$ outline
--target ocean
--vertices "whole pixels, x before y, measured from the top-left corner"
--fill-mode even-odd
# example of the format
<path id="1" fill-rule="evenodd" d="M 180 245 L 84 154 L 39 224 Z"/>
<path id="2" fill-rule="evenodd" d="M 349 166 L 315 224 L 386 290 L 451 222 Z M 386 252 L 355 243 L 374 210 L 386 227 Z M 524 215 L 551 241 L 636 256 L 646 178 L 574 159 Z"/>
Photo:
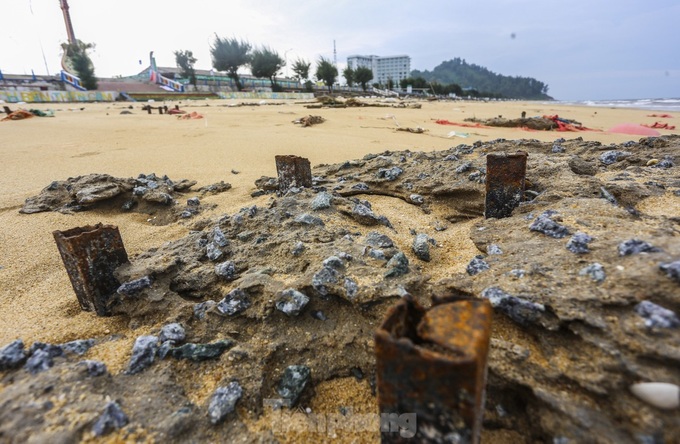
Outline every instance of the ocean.
<path id="1" fill-rule="evenodd" d="M 558 101 L 558 103 L 568 105 L 590 106 L 597 107 L 630 108 L 642 109 L 660 111 L 670 111 L 680 112 L 680 98 L 665 98 L 663 99 L 641 99 L 623 100 L 575 101 Z"/>

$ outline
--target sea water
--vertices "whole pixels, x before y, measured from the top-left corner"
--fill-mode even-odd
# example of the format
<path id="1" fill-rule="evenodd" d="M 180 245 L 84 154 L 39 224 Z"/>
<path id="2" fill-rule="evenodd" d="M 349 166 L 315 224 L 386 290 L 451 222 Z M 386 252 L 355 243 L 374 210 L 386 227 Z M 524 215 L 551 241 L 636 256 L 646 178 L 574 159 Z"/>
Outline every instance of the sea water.
<path id="1" fill-rule="evenodd" d="M 560 101 L 557 103 L 568 105 L 590 106 L 597 107 L 624 108 L 633 108 L 649 110 L 664 111 L 670 111 L 680 112 L 680 98 L 660 98 L 656 99 L 629 99 L 613 100 L 583 101 Z"/>

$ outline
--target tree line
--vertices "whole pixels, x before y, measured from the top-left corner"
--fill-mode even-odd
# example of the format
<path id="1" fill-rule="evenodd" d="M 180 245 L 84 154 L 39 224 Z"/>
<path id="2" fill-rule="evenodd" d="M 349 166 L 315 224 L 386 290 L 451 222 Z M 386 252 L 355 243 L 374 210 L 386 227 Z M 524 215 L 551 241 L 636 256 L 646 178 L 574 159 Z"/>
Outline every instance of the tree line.
<path id="1" fill-rule="evenodd" d="M 269 79 L 272 91 L 277 92 L 283 90 L 277 82 L 277 76 L 286 65 L 286 61 L 280 56 L 278 52 L 267 46 L 254 48 L 248 41 L 234 37 L 224 38 L 217 35 L 210 47 L 212 66 L 215 70 L 225 72 L 234 82 L 239 92 L 243 89 L 239 74 L 240 68 L 249 67 L 253 77 Z M 190 83 L 196 86 L 196 76 L 194 66 L 197 60 L 189 50 L 176 50 L 174 54 L 181 76 L 189 79 Z M 322 56 L 316 62 L 315 77 L 326 85 L 331 93 L 339 71 L 331 61 Z M 310 79 L 311 62 L 299 57 L 292 65 L 293 77 L 309 91 L 312 91 L 312 83 Z"/>
<path id="2" fill-rule="evenodd" d="M 548 100 L 552 99 L 548 94 L 548 85 L 531 77 L 507 76 L 497 74 L 483 67 L 473 64 L 468 64 L 464 59 L 455 58 L 448 61 L 443 62 L 431 71 L 412 71 L 412 76 L 422 78 L 428 82 L 446 85 L 461 85 L 466 88 L 461 88 L 465 96 L 474 91 L 479 94 L 483 91 L 486 96 L 522 99 L 533 99 Z"/>

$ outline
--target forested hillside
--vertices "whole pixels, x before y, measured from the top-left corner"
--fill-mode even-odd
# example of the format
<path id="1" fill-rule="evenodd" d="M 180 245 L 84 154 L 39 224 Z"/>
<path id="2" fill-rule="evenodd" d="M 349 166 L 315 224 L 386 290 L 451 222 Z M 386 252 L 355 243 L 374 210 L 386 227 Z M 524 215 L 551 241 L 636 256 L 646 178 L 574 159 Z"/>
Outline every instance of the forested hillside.
<path id="1" fill-rule="evenodd" d="M 484 67 L 473 64 L 468 64 L 464 59 L 456 58 L 455 59 L 443 62 L 431 71 L 423 71 L 413 70 L 410 75 L 414 78 L 421 77 L 430 82 L 437 82 L 443 84 L 458 84 L 464 89 L 473 89 L 480 92 L 493 93 L 508 98 L 543 100 L 553 99 L 548 94 L 548 85 L 538 80 L 528 77 L 514 77 L 497 74 Z"/>

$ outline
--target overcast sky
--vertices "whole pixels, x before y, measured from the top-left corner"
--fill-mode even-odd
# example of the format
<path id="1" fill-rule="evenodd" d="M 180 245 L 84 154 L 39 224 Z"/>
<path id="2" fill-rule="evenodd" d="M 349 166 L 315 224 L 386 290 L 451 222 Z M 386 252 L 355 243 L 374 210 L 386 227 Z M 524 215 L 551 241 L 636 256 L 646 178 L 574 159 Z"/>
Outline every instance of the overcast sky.
<path id="1" fill-rule="evenodd" d="M 355 54 L 395 55 L 404 54 L 411 56 L 411 69 L 431 70 L 443 61 L 459 57 L 503 75 L 533 77 L 549 85 L 549 94 L 559 100 L 590 100 L 680 97 L 680 0 L 578 0 L 564 1 L 542 0 L 430 0 L 426 2 L 370 0 L 296 0 L 196 0 L 190 1 L 102 0 L 68 0 L 76 37 L 85 42 L 97 44 L 92 56 L 97 77 L 135 74 L 148 66 L 149 51 L 154 51 L 158 66 L 175 66 L 173 50 L 193 50 L 199 69 L 211 69 L 210 45 L 215 35 L 242 38 L 257 46 L 268 45 L 288 60 L 289 67 L 298 56 L 313 62 L 321 56 L 333 59 L 333 44 L 335 40 L 339 69 L 344 68 L 347 56 Z M 0 69 L 4 73 L 56 74 L 60 69 L 61 45 L 67 38 L 59 0 L 3 0 L 0 30 Z"/>

